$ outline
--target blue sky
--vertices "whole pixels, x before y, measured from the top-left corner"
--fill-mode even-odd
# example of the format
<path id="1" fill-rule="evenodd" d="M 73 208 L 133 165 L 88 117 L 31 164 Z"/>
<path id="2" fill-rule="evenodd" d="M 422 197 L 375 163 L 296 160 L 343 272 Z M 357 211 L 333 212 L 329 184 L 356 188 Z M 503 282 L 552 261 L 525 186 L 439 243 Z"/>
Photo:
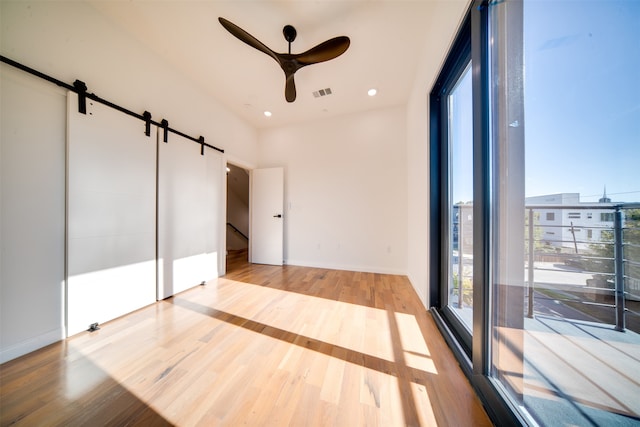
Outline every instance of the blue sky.
<path id="1" fill-rule="evenodd" d="M 472 122 L 472 91 L 471 72 L 469 67 L 458 82 L 450 98 L 450 102 L 451 116 L 453 120 L 450 126 L 452 135 L 451 169 L 453 172 L 452 181 L 452 193 L 453 203 L 472 201 L 473 190 L 472 169 L 471 165 L 473 160 L 472 155 L 473 151 L 472 142 L 473 133 Z"/>
<path id="2" fill-rule="evenodd" d="M 525 90 L 526 196 L 563 192 L 580 192 L 582 201 L 597 201 L 606 185 L 607 192 L 614 201 L 640 201 L 640 1 L 636 0 L 525 1 Z"/>
<path id="3" fill-rule="evenodd" d="M 525 0 L 524 18 L 525 52 L 525 195 L 532 196 L 565 192 L 580 193 L 582 202 L 597 202 L 606 186 L 608 196 L 614 201 L 640 201 L 640 0 Z M 471 84 L 466 78 L 455 90 L 452 116 L 459 119 L 452 124 L 453 142 L 453 203 L 472 199 L 471 162 Z"/>

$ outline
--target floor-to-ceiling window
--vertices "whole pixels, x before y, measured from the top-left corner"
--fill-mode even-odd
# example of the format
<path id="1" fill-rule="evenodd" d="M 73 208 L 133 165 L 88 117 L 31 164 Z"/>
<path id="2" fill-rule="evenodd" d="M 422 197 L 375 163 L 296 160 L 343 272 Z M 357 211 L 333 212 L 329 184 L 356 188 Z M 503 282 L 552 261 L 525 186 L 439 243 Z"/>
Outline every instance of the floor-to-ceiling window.
<path id="1" fill-rule="evenodd" d="M 431 155 L 440 159 L 440 166 L 432 162 L 432 263 L 438 272 L 431 275 L 433 313 L 461 361 L 496 422 L 548 425 L 640 425 L 640 184 L 640 25 L 640 2 L 630 0 L 554 1 L 474 1 L 431 95 Z M 465 74 L 460 72 L 460 45 L 471 46 L 471 112 L 461 113 Z M 473 115 L 472 141 L 471 182 L 465 180 L 459 163 L 465 154 L 464 130 L 455 119 Z M 461 241 L 466 223 L 461 224 L 462 206 L 472 200 L 473 238 L 469 252 Z M 472 275 L 468 301 L 458 278 L 463 277 L 466 258 Z M 470 197 L 457 197 L 466 185 L 474 189 Z M 472 324 L 465 323 L 465 309 L 472 315 Z"/>

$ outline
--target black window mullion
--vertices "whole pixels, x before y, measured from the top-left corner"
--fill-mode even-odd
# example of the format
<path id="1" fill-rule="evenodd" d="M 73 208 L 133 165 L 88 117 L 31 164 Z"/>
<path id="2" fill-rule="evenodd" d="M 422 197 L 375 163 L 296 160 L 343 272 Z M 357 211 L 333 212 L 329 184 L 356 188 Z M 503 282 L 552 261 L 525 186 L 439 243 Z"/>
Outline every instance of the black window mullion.
<path id="1" fill-rule="evenodd" d="M 489 68 L 488 8 L 485 3 L 471 10 L 471 53 L 473 61 L 472 75 L 474 128 L 474 243 L 474 264 L 473 268 L 474 282 L 474 299 L 473 326 L 473 370 L 475 375 L 488 375 L 490 364 L 490 337 L 489 330 L 490 326 L 491 290 L 490 282 L 491 260 L 490 253 L 491 201 L 490 118 Z"/>
<path id="2" fill-rule="evenodd" d="M 468 13 L 452 46 L 451 52 L 445 61 L 443 68 L 430 94 L 430 124 L 431 128 L 430 149 L 430 177 L 431 181 L 430 196 L 431 207 L 430 212 L 430 305 L 438 311 L 440 316 L 447 322 L 449 330 L 466 354 L 467 358 L 471 358 L 472 339 L 470 334 L 448 306 L 448 271 L 450 262 L 448 252 L 450 241 L 450 223 L 452 216 L 452 209 L 449 197 L 449 156 L 449 112 L 448 99 L 471 60 L 471 21 Z"/>

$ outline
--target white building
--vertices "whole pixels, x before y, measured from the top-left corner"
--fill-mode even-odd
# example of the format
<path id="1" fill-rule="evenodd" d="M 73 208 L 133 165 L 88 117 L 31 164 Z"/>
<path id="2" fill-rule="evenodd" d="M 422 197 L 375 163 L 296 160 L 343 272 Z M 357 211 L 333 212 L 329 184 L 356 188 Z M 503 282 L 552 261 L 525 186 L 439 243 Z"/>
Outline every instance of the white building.
<path id="1" fill-rule="evenodd" d="M 530 197 L 525 198 L 526 208 L 532 208 L 535 216 L 534 223 L 539 226 L 542 234 L 538 237 L 543 243 L 557 248 L 586 249 L 592 244 L 610 240 L 613 227 L 614 215 L 614 208 L 606 208 L 611 206 L 611 200 L 606 197 L 606 190 L 598 203 L 588 203 L 580 202 L 580 193 L 562 193 Z M 549 204 L 549 208 L 544 207 Z"/>

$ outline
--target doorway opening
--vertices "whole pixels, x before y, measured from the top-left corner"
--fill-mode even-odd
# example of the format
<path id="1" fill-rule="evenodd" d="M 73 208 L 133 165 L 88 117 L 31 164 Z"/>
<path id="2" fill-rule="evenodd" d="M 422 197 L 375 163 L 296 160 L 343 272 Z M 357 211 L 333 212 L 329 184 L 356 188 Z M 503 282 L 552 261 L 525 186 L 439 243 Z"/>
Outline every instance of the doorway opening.
<path id="1" fill-rule="evenodd" d="M 233 164 L 227 163 L 227 206 L 226 229 L 226 272 L 228 273 L 238 266 L 248 262 L 249 233 L 249 171 Z"/>

